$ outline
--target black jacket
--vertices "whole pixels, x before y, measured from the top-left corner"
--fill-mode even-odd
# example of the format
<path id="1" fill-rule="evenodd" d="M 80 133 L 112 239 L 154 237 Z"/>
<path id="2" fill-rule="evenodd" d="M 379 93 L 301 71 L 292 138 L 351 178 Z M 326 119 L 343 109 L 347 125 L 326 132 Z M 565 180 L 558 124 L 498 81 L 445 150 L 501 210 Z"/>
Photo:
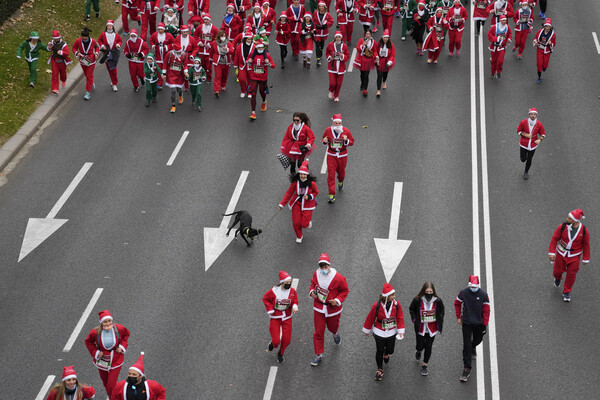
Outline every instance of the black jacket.
<path id="1" fill-rule="evenodd" d="M 421 325 L 421 319 L 419 313 L 421 298 L 414 297 L 409 307 L 409 311 L 414 325 L 415 331 L 417 334 L 419 332 Z M 442 333 L 443 327 L 443 322 L 445 310 L 443 302 L 440 298 L 436 298 L 435 302 L 436 316 L 437 327 L 439 332 Z"/>

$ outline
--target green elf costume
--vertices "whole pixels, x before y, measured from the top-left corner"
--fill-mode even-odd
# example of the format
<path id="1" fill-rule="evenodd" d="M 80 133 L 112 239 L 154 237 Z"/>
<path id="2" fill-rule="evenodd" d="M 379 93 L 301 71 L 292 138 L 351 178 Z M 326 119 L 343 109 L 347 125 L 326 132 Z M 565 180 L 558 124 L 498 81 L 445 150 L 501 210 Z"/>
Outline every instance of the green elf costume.
<path id="1" fill-rule="evenodd" d="M 34 87 L 37 79 L 37 61 L 40 55 L 40 49 L 47 52 L 49 51 L 46 46 L 41 43 L 38 32 L 32 31 L 29 38 L 21 43 L 18 47 L 16 56 L 20 59 L 24 52 L 24 57 L 28 65 L 30 75 L 29 78 L 30 83 L 29 84 L 32 88 Z"/>
<path id="2" fill-rule="evenodd" d="M 84 21 L 89 21 L 90 19 L 91 8 L 92 4 L 94 9 L 96 18 L 99 18 L 100 12 L 100 7 L 99 0 L 86 0 Z M 118 0 L 116 3 L 118 4 Z"/>
<path id="3" fill-rule="evenodd" d="M 194 64 L 189 67 L 185 75 L 189 82 L 190 91 L 192 98 L 192 106 L 198 110 L 196 111 L 201 111 L 201 94 L 202 82 L 206 81 L 206 73 L 203 67 L 201 66 L 202 62 L 200 57 L 196 56 L 194 59 Z"/>
<path id="4" fill-rule="evenodd" d="M 257 31 L 257 34 L 253 37 L 253 41 L 256 45 L 257 40 L 262 40 L 262 42 L 265 46 L 265 50 L 268 50 L 269 41 L 269 37 L 266 30 L 262 25 Z"/>
<path id="5" fill-rule="evenodd" d="M 157 85 L 159 74 L 160 69 L 156 63 L 155 58 L 153 53 L 149 53 L 146 57 L 146 62 L 144 63 L 144 67 L 146 95 L 146 102 L 145 106 L 149 107 L 151 102 L 156 103 L 157 90 Z"/>
<path id="6" fill-rule="evenodd" d="M 400 12 L 402 19 L 402 31 L 401 36 L 402 36 L 401 40 L 406 40 L 407 32 L 412 30 L 413 18 L 413 14 L 415 10 L 416 12 L 417 6 L 417 0 L 399 0 L 400 4 Z"/>

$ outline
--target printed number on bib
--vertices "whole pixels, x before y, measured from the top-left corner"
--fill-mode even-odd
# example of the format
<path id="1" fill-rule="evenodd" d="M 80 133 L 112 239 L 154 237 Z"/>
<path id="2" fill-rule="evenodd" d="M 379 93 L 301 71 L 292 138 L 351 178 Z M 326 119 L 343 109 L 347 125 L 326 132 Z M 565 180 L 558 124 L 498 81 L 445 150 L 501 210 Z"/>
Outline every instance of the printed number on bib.
<path id="1" fill-rule="evenodd" d="M 422 311 L 421 312 L 421 321 L 424 323 L 435 322 L 436 320 L 435 310 L 430 310 L 428 311 L 424 310 Z"/>
<path id="2" fill-rule="evenodd" d="M 326 303 L 326 301 L 329 291 L 320 287 L 317 287 L 316 290 L 317 297 L 321 302 Z"/>
<path id="3" fill-rule="evenodd" d="M 291 300 L 289 299 L 279 299 L 276 301 L 275 308 L 277 310 L 284 311 L 288 309 L 289 308 L 291 304 Z"/>
<path id="4" fill-rule="evenodd" d="M 397 324 L 396 323 L 396 318 L 386 318 L 382 320 L 382 326 L 383 330 L 386 330 L 395 328 Z"/>
<path id="5" fill-rule="evenodd" d="M 96 366 L 99 368 L 108 370 L 110 368 L 110 364 L 111 366 L 110 360 L 106 360 L 102 358 L 101 358 L 97 360 L 96 361 Z"/>

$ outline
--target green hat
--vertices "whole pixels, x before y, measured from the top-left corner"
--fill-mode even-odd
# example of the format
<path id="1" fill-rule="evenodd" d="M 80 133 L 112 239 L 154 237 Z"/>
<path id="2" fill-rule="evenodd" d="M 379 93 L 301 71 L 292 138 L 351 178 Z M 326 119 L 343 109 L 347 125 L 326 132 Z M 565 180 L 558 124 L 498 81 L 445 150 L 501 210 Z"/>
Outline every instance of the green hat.
<path id="1" fill-rule="evenodd" d="M 155 59 L 154 53 L 148 53 L 146 57 L 147 58 L 152 58 L 154 61 Z"/>
<path id="2" fill-rule="evenodd" d="M 266 33 L 266 29 L 264 27 L 260 27 L 258 30 L 258 33 L 261 34 Z"/>
<path id="3" fill-rule="evenodd" d="M 39 35 L 38 32 L 34 31 L 33 30 L 30 34 L 30 38 L 33 39 L 39 39 Z"/>
<path id="4" fill-rule="evenodd" d="M 197 61 L 202 62 L 201 58 L 199 56 L 195 56 L 194 61 Z"/>

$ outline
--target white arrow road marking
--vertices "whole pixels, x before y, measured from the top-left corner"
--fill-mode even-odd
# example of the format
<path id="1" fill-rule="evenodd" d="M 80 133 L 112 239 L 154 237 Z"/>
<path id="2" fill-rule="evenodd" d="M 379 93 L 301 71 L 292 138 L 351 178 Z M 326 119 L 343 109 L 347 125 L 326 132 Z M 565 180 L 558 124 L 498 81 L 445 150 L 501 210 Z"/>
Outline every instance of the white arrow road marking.
<path id="1" fill-rule="evenodd" d="M 273 365 L 270 369 L 268 379 L 265 390 L 263 398 L 263 400 L 270 400 L 272 395 L 274 385 L 278 367 L 274 366 Z"/>
<path id="2" fill-rule="evenodd" d="M 234 238 L 233 229 L 230 236 L 225 236 L 227 231 L 228 226 L 232 216 L 224 216 L 222 220 L 219 228 L 214 228 L 204 227 L 204 242 L 205 264 L 205 271 L 207 271 L 214 262 Z M 247 178 L 249 171 L 242 171 L 242 172 L 235 188 L 233 195 L 225 212 L 225 214 L 229 214 L 233 212 L 238 201 Z"/>
<path id="3" fill-rule="evenodd" d="M 351 58 L 349 64 L 350 64 L 347 71 L 350 72 L 354 71 L 353 70 L 353 67 L 354 63 L 357 53 L 357 51 L 355 47 L 352 52 Z"/>
<path id="4" fill-rule="evenodd" d="M 63 349 L 63 352 L 69 352 L 82 329 L 103 290 L 103 288 L 97 288 L 88 305 L 84 311 L 81 317 L 67 343 Z"/>
<path id="5" fill-rule="evenodd" d="M 43 385 L 40 391 L 36 397 L 35 400 L 43 400 L 45 397 L 45 395 L 48 391 L 56 376 L 54 375 L 49 375 Z"/>
<path id="6" fill-rule="evenodd" d="M 65 219 L 56 219 L 55 217 L 93 164 L 87 161 L 83 166 L 49 213 L 46 218 L 30 218 L 28 221 L 18 261 L 20 261 L 36 248 L 64 224 L 69 220 Z"/>
<path id="7" fill-rule="evenodd" d="M 408 240 L 397 240 L 400 214 L 401 201 L 403 182 L 395 182 L 394 188 L 390 222 L 389 235 L 387 239 L 374 238 L 375 243 L 380 260 L 388 284 L 409 247 L 412 241 Z"/>
<path id="8" fill-rule="evenodd" d="M 187 137 L 189 133 L 189 131 L 184 131 L 184 132 L 170 157 L 166 165 L 171 167 L 173 163 Z"/>
<path id="9" fill-rule="evenodd" d="M 592 32 L 593 37 L 598 54 L 600 54 L 600 45 L 596 32 Z"/>
<path id="10" fill-rule="evenodd" d="M 293 280 L 292 278 L 292 282 L 291 287 L 295 289 L 296 291 L 297 289 L 297 285 L 298 287 L 299 280 L 298 278 L 294 278 Z"/>

